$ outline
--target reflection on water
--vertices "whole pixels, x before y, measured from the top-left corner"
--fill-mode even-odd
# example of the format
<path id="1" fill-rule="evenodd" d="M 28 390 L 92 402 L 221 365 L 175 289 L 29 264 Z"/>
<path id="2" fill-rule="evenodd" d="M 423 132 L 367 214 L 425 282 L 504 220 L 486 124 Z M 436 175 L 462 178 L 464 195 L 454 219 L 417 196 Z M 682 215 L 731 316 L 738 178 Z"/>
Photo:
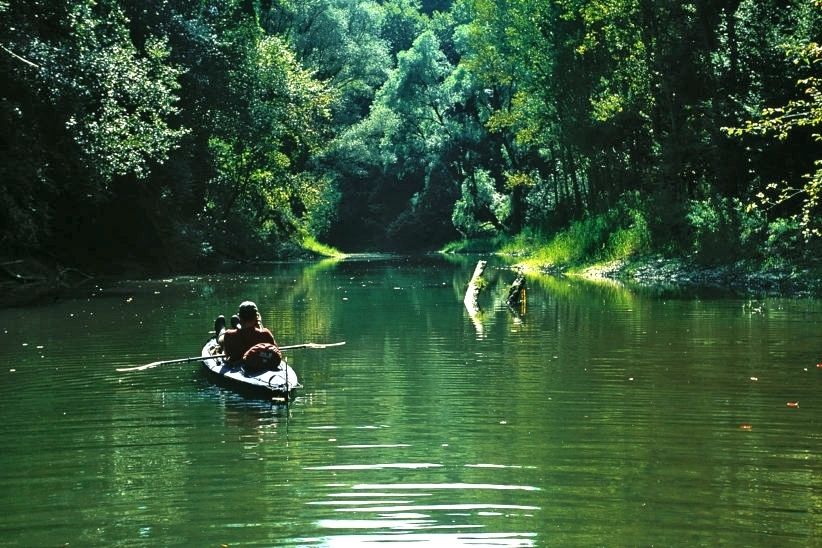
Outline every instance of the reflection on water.
<path id="1" fill-rule="evenodd" d="M 74 299 L 43 306 L 1 311 L 0 450 L 0 544 L 13 546 L 56 545 L 178 545 L 345 546 L 388 542 L 433 546 L 813 545 L 822 543 L 822 438 L 819 433 L 822 301 L 644 292 L 559 278 L 529 278 L 527 310 L 511 311 L 503 300 L 515 273 L 491 264 L 476 316 L 467 313 L 462 296 L 477 260 L 369 256 L 341 262 L 269 265 L 249 275 L 199 276 L 103 284 Z M 288 356 L 305 387 L 288 407 L 248 398 L 212 384 L 195 364 L 171 365 L 133 374 L 115 373 L 115 368 L 198 354 L 216 314 L 231 314 L 245 298 L 255 299 L 279 343 L 348 341 L 342 348 L 295 351 Z"/>
<path id="2" fill-rule="evenodd" d="M 521 517 L 533 518 L 540 507 L 517 504 L 471 502 L 467 503 L 441 502 L 458 500 L 470 492 L 481 491 L 540 490 L 536 487 L 526 486 L 455 483 L 401 483 L 397 484 L 358 484 L 350 486 L 350 491 L 327 493 L 330 500 L 316 501 L 308 504 L 333 507 L 342 516 L 334 519 L 324 519 L 317 522 L 320 528 L 336 530 L 367 530 L 368 534 L 359 536 L 350 534 L 323 538 L 321 545 L 360 544 L 388 541 L 416 544 L 470 545 L 487 544 L 497 546 L 532 546 L 537 533 L 478 533 L 488 519 Z M 426 531 L 454 529 L 460 532 L 432 534 Z M 373 531 L 389 530 L 394 533 L 390 536 L 373 535 Z M 390 467 L 414 469 L 419 466 L 398 464 Z"/>

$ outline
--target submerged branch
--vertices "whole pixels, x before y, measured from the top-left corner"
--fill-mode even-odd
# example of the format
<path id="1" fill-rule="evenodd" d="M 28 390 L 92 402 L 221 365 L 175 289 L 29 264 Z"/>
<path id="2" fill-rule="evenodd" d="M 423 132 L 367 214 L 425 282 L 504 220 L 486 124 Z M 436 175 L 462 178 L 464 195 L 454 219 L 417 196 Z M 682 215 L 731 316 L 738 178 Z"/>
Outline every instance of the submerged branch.
<path id="1" fill-rule="evenodd" d="M 37 69 L 41 69 L 42 67 L 34 62 L 30 61 L 15 53 L 1 44 L 0 43 L 0 48 L 2 49 L 13 57 L 22 62 L 28 65 Z"/>

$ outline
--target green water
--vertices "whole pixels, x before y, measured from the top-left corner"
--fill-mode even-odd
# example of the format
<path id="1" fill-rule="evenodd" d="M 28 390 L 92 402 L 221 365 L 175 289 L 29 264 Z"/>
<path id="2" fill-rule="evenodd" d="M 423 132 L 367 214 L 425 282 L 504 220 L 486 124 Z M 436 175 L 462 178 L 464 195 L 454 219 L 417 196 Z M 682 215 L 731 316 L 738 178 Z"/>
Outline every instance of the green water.
<path id="1" fill-rule="evenodd" d="M 518 317 L 498 299 L 514 275 L 492 268 L 480 316 L 471 319 L 461 299 L 475 261 L 368 257 L 337 263 L 275 265 L 250 275 L 190 276 L 164 280 L 106 283 L 50 305 L 0 311 L 0 493 L 0 546 L 348 546 L 379 542 L 437 546 L 822 546 L 822 367 L 822 300 L 746 298 L 717 294 L 653 294 L 551 278 L 529 280 L 527 309 Z M 198 354 L 216 313 L 230 314 L 247 297 L 256 301 L 280 344 L 347 341 L 345 346 L 324 350 L 294 350 L 289 359 L 305 387 L 288 408 L 245 398 L 211 383 L 195 363 L 124 374 L 117 367 Z"/>

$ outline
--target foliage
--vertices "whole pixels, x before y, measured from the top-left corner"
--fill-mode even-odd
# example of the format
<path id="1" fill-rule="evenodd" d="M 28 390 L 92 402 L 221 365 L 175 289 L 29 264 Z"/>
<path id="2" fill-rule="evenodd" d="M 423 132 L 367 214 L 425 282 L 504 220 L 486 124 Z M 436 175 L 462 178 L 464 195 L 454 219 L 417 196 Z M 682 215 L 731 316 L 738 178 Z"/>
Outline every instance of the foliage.
<path id="1" fill-rule="evenodd" d="M 393 37 L 387 34 L 387 27 L 394 19 L 387 14 L 388 7 L 382 7 L 371 0 L 311 0 L 303 2 L 293 2 L 287 10 L 273 5 L 271 11 L 281 19 L 279 25 L 285 27 L 283 34 L 288 40 L 301 64 L 319 80 L 326 82 L 333 91 L 337 99 L 332 106 L 335 122 L 343 127 L 355 124 L 367 114 L 375 92 L 385 80 L 392 65 L 391 52 Z"/>
<path id="2" fill-rule="evenodd" d="M 747 134 L 771 136 L 779 141 L 787 141 L 791 134 L 807 129 L 811 131 L 811 138 L 817 142 L 822 142 L 822 80 L 820 70 L 822 66 L 822 46 L 815 42 L 797 44 L 786 44 L 785 48 L 793 64 L 802 66 L 807 73 L 795 83 L 802 94 L 801 98 L 789 100 L 784 106 L 764 108 L 756 121 L 749 120 L 742 128 L 725 128 L 730 135 L 743 136 Z M 801 175 L 805 182 L 797 186 L 786 181 L 768 183 L 764 189 L 756 194 L 757 201 L 751 202 L 749 210 L 762 206 L 769 210 L 785 205 L 792 223 L 781 222 L 777 225 L 783 228 L 777 232 L 784 232 L 784 227 L 794 225 L 806 242 L 822 239 L 822 159 L 818 155 L 813 158 L 814 171 Z"/>
<path id="3" fill-rule="evenodd" d="M 458 130 L 448 114 L 457 99 L 448 87 L 447 78 L 452 68 L 442 51 L 437 37 L 432 32 L 425 32 L 416 38 L 410 49 L 398 54 L 397 65 L 377 92 L 369 116 L 342 133 L 330 148 L 327 160 L 339 178 L 343 175 L 343 216 L 352 221 L 347 228 L 353 232 L 338 234 L 335 243 L 349 244 L 345 236 L 362 241 L 362 233 L 374 232 L 372 223 L 383 227 L 384 235 L 379 242 L 381 247 L 403 244 L 415 239 L 422 246 L 427 239 L 418 230 L 443 232 L 442 224 L 448 223 L 453 202 L 451 186 L 453 177 L 445 158 L 452 149 L 448 137 Z M 359 215 L 364 219 L 349 219 Z M 356 198 L 347 202 L 346 197 Z"/>
<path id="4" fill-rule="evenodd" d="M 713 197 L 702 200 L 691 200 L 687 218 L 693 230 L 692 241 L 692 251 L 697 261 L 709 264 L 753 256 L 757 246 L 761 244 L 765 226 L 764 220 L 756 212 L 745 208 L 740 200 L 720 197 Z"/>
<path id="5" fill-rule="evenodd" d="M 421 5 L 420 0 L 388 0 L 383 3 L 384 19 L 381 35 L 390 45 L 392 54 L 396 55 L 398 53 L 410 49 L 415 39 L 426 29 L 427 23 L 426 17 L 421 12 Z"/>
<path id="6" fill-rule="evenodd" d="M 796 249 L 801 248 L 802 244 L 801 228 L 800 221 L 795 218 L 791 219 L 787 218 L 778 218 L 768 224 L 767 229 L 767 236 L 763 248 L 766 255 L 767 261 L 772 262 L 790 257 L 796 253 Z"/>
<path id="7" fill-rule="evenodd" d="M 62 7 L 39 1 L 0 4 L 0 45 L 0 69 L 9 85 L 4 87 L 0 109 L 3 120 L 0 177 L 0 202 L 4 250 L 45 246 L 61 228 L 59 221 L 73 210 L 74 215 L 82 214 L 78 199 L 92 206 L 108 199 L 116 178 L 146 179 L 180 142 L 187 130 L 176 125 L 178 79 L 183 69 L 170 64 L 168 42 L 162 37 L 152 37 L 138 49 L 130 39 L 124 13 L 115 1 L 76 0 Z"/>
<path id="8" fill-rule="evenodd" d="M 604 213 L 590 216 L 571 223 L 569 227 L 550 236 L 543 235 L 538 232 L 525 231 L 501 247 L 500 253 L 527 256 L 526 263 L 540 265 L 566 266 L 579 264 L 592 260 L 611 260 L 624 259 L 647 252 L 650 248 L 651 237 L 644 214 L 634 207 L 623 203 Z"/>
<path id="9" fill-rule="evenodd" d="M 461 198 L 456 202 L 452 215 L 452 220 L 455 226 L 463 236 L 470 237 L 481 236 L 490 230 L 491 232 L 503 226 L 503 222 L 510 214 L 510 198 L 495 191 L 495 184 L 488 171 L 484 170 L 478 170 L 463 181 L 462 186 Z"/>
<path id="10" fill-rule="evenodd" d="M 546 262 L 627 257 L 651 248 L 683 251 L 709 262 L 738 257 L 812 258 L 822 246 L 820 130 L 822 11 L 819 0 L 748 0 L 665 3 L 642 0 L 302 0 L 69 0 L 65 2 L 0 0 L 0 68 L 5 84 L 0 93 L 0 240 L 7 256 L 44 253 L 66 261 L 132 261 L 178 268 L 200 257 L 248 260 L 322 240 L 344 249 L 433 248 L 463 235 L 515 249 L 538 248 Z"/>
<path id="11" fill-rule="evenodd" d="M 308 206 L 314 206 L 323 199 L 315 192 L 322 181 L 302 173 L 306 161 L 323 140 L 323 123 L 330 118 L 331 95 L 323 84 L 313 79 L 310 73 L 301 67 L 285 43 L 276 37 L 263 37 L 253 40 L 254 49 L 249 52 L 231 76 L 244 109 L 220 112 L 220 128 L 210 142 L 217 174 L 207 189 L 205 215 L 221 222 L 216 228 L 234 233 L 239 232 L 253 233 L 261 246 L 288 238 L 298 230 Z"/>
<path id="12" fill-rule="evenodd" d="M 175 105 L 180 69 L 165 65 L 170 55 L 166 38 L 149 37 L 141 55 L 129 39 L 124 15 L 117 6 L 112 6 L 106 21 L 94 18 L 95 3 L 89 1 L 74 5 L 68 14 L 69 42 L 60 52 L 52 78 L 65 85 L 64 93 L 72 96 L 77 108 L 70 113 L 65 124 L 79 146 L 89 171 L 95 171 L 105 183 L 114 177 L 132 173 L 144 179 L 150 171 L 150 162 L 167 160 L 170 149 L 175 147 L 187 130 L 171 128 L 169 122 L 178 111 Z M 75 99 L 88 95 L 95 100 Z"/>

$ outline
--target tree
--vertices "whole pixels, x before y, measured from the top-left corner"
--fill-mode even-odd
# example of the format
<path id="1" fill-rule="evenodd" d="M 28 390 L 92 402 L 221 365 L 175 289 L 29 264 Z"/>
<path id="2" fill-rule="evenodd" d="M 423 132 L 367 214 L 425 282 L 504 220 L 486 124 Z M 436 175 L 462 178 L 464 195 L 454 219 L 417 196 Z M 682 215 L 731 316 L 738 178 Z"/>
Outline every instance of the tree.
<path id="1" fill-rule="evenodd" d="M 259 35 L 253 38 L 253 46 L 244 62 L 233 69 L 231 80 L 236 110 L 224 110 L 217 113 L 220 128 L 210 140 L 217 172 L 206 193 L 206 216 L 222 221 L 215 229 L 222 231 L 227 242 L 220 246 L 223 252 L 254 254 L 261 243 L 279 243 L 306 229 L 302 218 L 307 210 L 322 201 L 321 179 L 307 176 L 306 169 L 312 154 L 324 140 L 326 126 L 330 118 L 331 95 L 325 85 L 312 77 L 311 73 L 301 67 L 284 41 L 276 37 Z"/>
<path id="2" fill-rule="evenodd" d="M 392 55 L 396 56 L 399 52 L 407 50 L 412 46 L 413 42 L 428 26 L 427 18 L 421 13 L 421 4 L 419 0 L 387 0 L 382 6 L 384 17 L 381 35 L 390 45 Z"/>
<path id="3" fill-rule="evenodd" d="M 4 87 L 2 105 L 3 126 L 0 168 L 0 216 L 3 220 L 3 247 L 9 250 L 63 248 L 58 244 L 77 236 L 64 232 L 68 220 L 75 226 L 84 224 L 70 220 L 108 201 L 120 179 L 145 180 L 156 166 L 166 160 L 187 130 L 175 124 L 181 68 L 170 65 L 167 41 L 161 36 L 149 36 L 140 49 L 131 40 L 123 11 L 115 0 L 78 0 L 62 5 L 38 1 L 0 3 L 0 45 L 0 71 L 10 86 Z"/>
<path id="4" fill-rule="evenodd" d="M 749 135 L 770 136 L 778 141 L 787 141 L 792 134 L 810 132 L 810 139 L 818 143 L 822 140 L 822 78 L 820 71 L 822 67 L 822 46 L 815 42 L 785 45 L 788 56 L 794 64 L 803 66 L 807 74 L 796 82 L 801 96 L 790 100 L 782 106 L 765 108 L 758 119 L 749 121 L 741 128 L 725 128 L 730 135 L 739 136 Z M 794 220 L 806 243 L 822 240 L 822 157 L 817 156 L 809 159 L 813 164 L 814 171 L 802 175 L 803 183 L 799 184 L 786 181 L 770 182 L 755 195 L 759 199 L 749 205 L 749 210 L 762 206 L 769 209 L 779 207 Z M 816 2 L 817 7 L 822 8 L 822 2 Z"/>
<path id="5" fill-rule="evenodd" d="M 393 62 L 388 43 L 382 36 L 384 20 L 384 11 L 380 5 L 370 0 L 310 0 L 291 4 L 284 10 L 280 11 L 278 27 L 284 29 L 283 36 L 289 42 L 301 64 L 312 72 L 317 79 L 327 82 L 337 97 L 332 109 L 335 125 L 341 128 L 348 127 L 366 116 L 376 90 L 385 80 Z M 272 5 L 271 13 L 281 9 Z"/>

